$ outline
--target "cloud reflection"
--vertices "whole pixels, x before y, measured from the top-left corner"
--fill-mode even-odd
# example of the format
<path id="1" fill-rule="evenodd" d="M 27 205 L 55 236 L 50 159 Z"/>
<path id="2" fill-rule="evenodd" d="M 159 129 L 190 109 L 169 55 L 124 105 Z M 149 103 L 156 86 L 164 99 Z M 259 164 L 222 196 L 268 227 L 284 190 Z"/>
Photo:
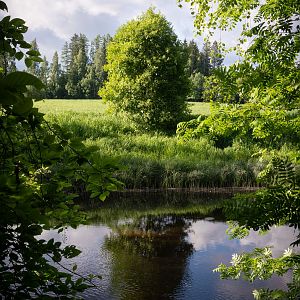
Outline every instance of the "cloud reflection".
<path id="1" fill-rule="evenodd" d="M 219 245 L 223 245 L 227 247 L 235 249 L 236 251 L 252 249 L 256 247 L 261 248 L 268 246 L 272 246 L 272 251 L 274 256 L 280 256 L 284 250 L 288 248 L 291 242 L 295 240 L 296 236 L 294 229 L 286 226 L 277 227 L 273 226 L 268 233 L 261 235 L 257 232 L 251 230 L 249 236 L 240 240 L 230 241 L 225 232 L 228 226 L 224 223 L 218 222 L 211 222 L 204 220 L 201 220 L 194 222 L 190 228 L 188 239 L 193 245 L 196 251 L 204 251 L 211 247 Z M 299 247 L 294 250 L 299 250 Z"/>

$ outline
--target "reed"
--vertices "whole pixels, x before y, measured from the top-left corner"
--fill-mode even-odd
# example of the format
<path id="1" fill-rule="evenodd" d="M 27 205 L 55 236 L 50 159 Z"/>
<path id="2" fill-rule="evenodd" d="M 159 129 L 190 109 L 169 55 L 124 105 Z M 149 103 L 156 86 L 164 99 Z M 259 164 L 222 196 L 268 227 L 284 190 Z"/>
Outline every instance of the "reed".
<path id="1" fill-rule="evenodd" d="M 49 100 L 37 103 L 41 111 L 46 112 L 46 119 L 51 123 L 57 123 L 65 130 L 70 131 L 76 137 L 82 138 L 87 145 L 96 147 L 92 157 L 93 163 L 99 167 L 108 160 L 116 161 L 123 167 L 114 175 L 119 179 L 124 182 L 127 189 L 162 188 L 207 188 L 237 186 L 256 186 L 256 174 L 262 169 L 263 165 L 252 157 L 253 150 L 239 146 L 223 149 L 217 149 L 205 138 L 181 142 L 175 135 L 168 135 L 158 132 L 142 132 L 136 128 L 135 124 L 130 121 L 124 116 L 116 116 L 105 112 L 105 105 L 99 100 Z M 208 103 L 195 103 L 192 108 L 200 110 L 202 104 L 203 114 L 207 114 Z"/>

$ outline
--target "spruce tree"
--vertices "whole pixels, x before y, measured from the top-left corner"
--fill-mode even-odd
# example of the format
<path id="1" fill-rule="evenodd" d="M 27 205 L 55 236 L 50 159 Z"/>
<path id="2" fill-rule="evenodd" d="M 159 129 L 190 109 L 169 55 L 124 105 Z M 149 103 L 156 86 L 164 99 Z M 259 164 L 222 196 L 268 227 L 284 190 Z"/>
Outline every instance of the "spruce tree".
<path id="1" fill-rule="evenodd" d="M 217 41 L 214 41 L 211 47 L 211 60 L 210 58 L 211 66 L 212 70 L 214 70 L 220 67 L 222 64 L 224 60 L 221 53 L 220 47 Z"/>

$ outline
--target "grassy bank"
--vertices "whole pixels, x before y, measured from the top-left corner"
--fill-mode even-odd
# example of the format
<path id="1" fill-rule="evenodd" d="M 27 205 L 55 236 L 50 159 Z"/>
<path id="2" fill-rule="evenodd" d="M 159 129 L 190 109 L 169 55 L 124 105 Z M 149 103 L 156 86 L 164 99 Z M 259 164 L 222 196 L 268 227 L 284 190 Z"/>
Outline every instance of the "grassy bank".
<path id="1" fill-rule="evenodd" d="M 37 105 L 49 121 L 57 123 L 64 129 L 72 132 L 74 136 L 82 138 L 87 145 L 92 145 L 98 147 L 93 156 L 94 163 L 99 166 L 104 162 L 108 160 L 118 161 L 123 168 L 116 175 L 129 189 L 154 188 L 193 188 L 239 186 L 256 186 L 255 177 L 262 168 L 262 164 L 252 157 L 253 151 L 239 146 L 223 149 L 216 149 L 207 139 L 192 140 L 185 142 L 178 139 L 175 135 L 169 136 L 156 132 L 139 132 L 133 124 L 123 117 L 105 114 L 105 105 L 99 100 L 48 100 L 44 102 L 38 102 Z M 209 103 L 192 103 L 191 108 L 193 114 L 209 114 Z"/>

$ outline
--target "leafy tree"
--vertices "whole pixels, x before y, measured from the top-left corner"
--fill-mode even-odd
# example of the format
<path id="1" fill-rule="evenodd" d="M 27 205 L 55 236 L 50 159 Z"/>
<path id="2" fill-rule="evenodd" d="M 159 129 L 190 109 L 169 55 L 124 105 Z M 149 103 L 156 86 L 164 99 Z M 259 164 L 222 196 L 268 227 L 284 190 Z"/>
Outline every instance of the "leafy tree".
<path id="1" fill-rule="evenodd" d="M 270 135 L 264 136 L 264 131 L 270 124 L 278 128 L 273 134 L 273 139 L 278 140 L 284 128 L 281 123 L 286 116 L 293 116 L 293 122 L 296 126 L 288 133 L 295 134 L 294 144 L 299 148 L 299 119 L 300 92 L 299 85 L 300 71 L 297 65 L 300 49 L 299 2 L 290 0 L 286 1 L 277 0 L 267 1 L 221 0 L 217 2 L 210 0 L 197 0 L 190 3 L 195 16 L 195 25 L 200 33 L 207 29 L 212 32 L 217 28 L 226 29 L 232 29 L 241 21 L 255 15 L 252 29 L 248 21 L 244 26 L 241 38 L 241 44 L 251 39 L 250 46 L 245 50 L 238 46 L 239 53 L 244 58 L 241 62 L 223 70 L 217 77 L 217 83 L 226 88 L 230 87 L 227 91 L 239 90 L 240 95 L 248 99 L 249 104 L 239 108 L 236 115 L 232 112 L 232 120 L 228 119 L 223 113 L 219 115 L 221 120 L 228 122 L 225 131 L 230 127 L 238 134 L 252 127 L 256 129 L 253 133 L 263 139 Z M 299 230 L 299 189 L 294 180 L 295 175 L 289 162 L 281 159 L 275 159 L 272 163 L 271 173 L 276 176 L 269 178 L 269 188 L 250 197 L 246 196 L 247 200 L 233 204 L 229 217 L 243 227 L 233 227 L 233 232 L 251 228 L 267 230 L 273 225 L 289 224 Z M 294 277 L 287 292 L 266 290 L 254 292 L 254 298 L 259 299 L 296 299 L 300 297 L 299 255 L 292 256 L 289 250 L 276 260 L 272 257 L 270 249 L 256 249 L 253 253 L 233 256 L 231 268 L 221 265 L 218 269 L 224 278 L 237 278 L 242 275 L 251 281 L 256 278 L 267 279 L 273 274 L 282 275 L 292 269 Z M 264 118 L 245 118 L 244 127 L 235 127 L 234 122 L 241 119 L 241 111 L 253 116 L 258 113 Z M 227 79 L 222 82 L 222 76 Z M 213 130 L 208 128 L 209 133 Z M 213 5 L 214 9 L 210 11 Z"/>
<path id="2" fill-rule="evenodd" d="M 189 95 L 190 98 L 194 101 L 202 101 L 203 99 L 204 86 L 205 78 L 203 74 L 199 72 L 195 72 L 197 73 L 193 73 L 190 77 L 191 87 L 191 91 Z"/>
<path id="3" fill-rule="evenodd" d="M 243 195 L 239 195 L 225 205 L 225 210 L 227 217 L 231 220 L 228 232 L 232 238 L 242 238 L 248 235 L 250 229 L 265 231 L 269 230 L 271 226 L 277 225 L 288 225 L 298 231 L 298 237 L 291 245 L 300 245 L 300 236 L 299 232 L 300 224 L 300 189 L 296 182 L 296 177 L 294 165 L 287 159 L 274 157 L 266 169 L 260 174 L 259 179 L 267 185 L 267 188 L 260 191 L 254 194 Z M 253 291 L 254 299 L 298 299 L 300 295 L 300 255 L 295 253 L 290 249 L 286 250 L 283 255 L 278 258 L 273 257 L 270 245 L 262 249 L 256 249 L 250 253 L 234 254 L 230 266 L 222 264 L 215 270 L 221 273 L 221 279 L 232 278 L 236 279 L 242 276 L 250 281 L 257 279 L 267 280 L 274 274 L 281 276 L 291 270 L 293 276 L 287 291 L 263 289 Z"/>
<path id="4" fill-rule="evenodd" d="M 119 184 L 111 175 L 115 167 L 108 165 L 100 171 L 91 164 L 89 157 L 91 150 L 85 147 L 79 140 L 72 138 L 68 133 L 64 132 L 56 125 L 50 126 L 36 108 L 33 108 L 33 101 L 28 92 L 29 85 L 40 91 L 44 86 L 42 82 L 32 74 L 24 72 L 15 72 L 7 73 L 4 68 L 0 73 L 0 143 L 1 147 L 0 158 L 0 197 L 1 201 L 0 220 L 0 297 L 6 299 L 73 299 L 77 293 L 94 284 L 90 279 L 82 278 L 79 274 L 74 278 L 76 271 L 76 265 L 70 271 L 60 264 L 61 260 L 71 258 L 79 254 L 79 250 L 74 246 L 61 247 L 61 243 L 51 239 L 47 241 L 37 237 L 44 231 L 54 227 L 60 232 L 67 223 L 74 227 L 85 220 L 85 216 L 79 211 L 79 206 L 74 205 L 73 201 L 76 196 L 73 184 L 80 183 L 86 186 L 92 197 L 99 197 L 103 200 L 110 191 L 116 189 Z M 26 42 L 23 36 L 27 29 L 22 19 L 6 16 L 0 22 L 0 53 L 2 57 L 15 57 L 18 61 L 24 58 L 28 67 L 40 60 L 39 53 L 30 49 L 31 45 Z M 0 10 L 7 10 L 6 4 L 0 0 Z"/>
<path id="5" fill-rule="evenodd" d="M 127 113 L 129 117 L 145 128 L 150 128 L 171 129 L 181 119 L 186 111 L 185 98 L 188 92 L 188 80 L 184 69 L 186 64 L 186 58 L 183 54 L 183 48 L 172 29 L 170 23 L 159 13 L 155 13 L 151 7 L 147 12 L 135 20 L 130 21 L 126 24 L 120 27 L 109 46 L 107 52 L 107 62 L 108 80 L 100 91 L 100 96 L 112 106 L 117 111 L 122 111 Z"/>

